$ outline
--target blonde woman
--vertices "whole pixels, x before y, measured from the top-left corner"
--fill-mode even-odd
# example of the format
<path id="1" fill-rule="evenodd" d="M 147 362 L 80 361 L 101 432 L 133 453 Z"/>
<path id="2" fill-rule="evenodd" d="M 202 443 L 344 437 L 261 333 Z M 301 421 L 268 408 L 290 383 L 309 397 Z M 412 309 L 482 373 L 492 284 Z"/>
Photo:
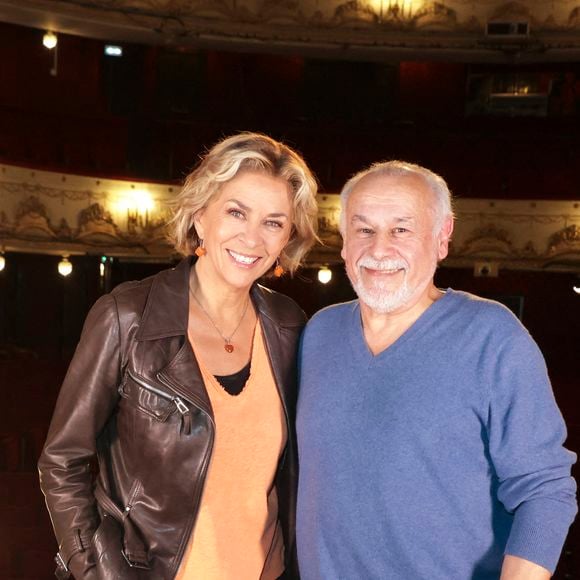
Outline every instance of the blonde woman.
<path id="1" fill-rule="evenodd" d="M 142 281 L 122 284 L 95 304 L 86 321 L 81 340 L 61 390 L 40 464 L 41 482 L 59 544 L 56 576 L 94 579 L 265 580 L 296 577 L 294 528 L 296 481 L 296 453 L 294 427 L 297 340 L 305 321 L 303 313 L 291 299 L 256 284 L 261 276 L 295 270 L 316 239 L 316 182 L 301 157 L 288 147 L 261 134 L 242 133 L 216 144 L 188 177 L 176 203 L 175 214 L 170 226 L 175 248 L 187 257 L 174 268 Z M 95 478 L 89 465 L 98 457 L 99 475 Z"/>

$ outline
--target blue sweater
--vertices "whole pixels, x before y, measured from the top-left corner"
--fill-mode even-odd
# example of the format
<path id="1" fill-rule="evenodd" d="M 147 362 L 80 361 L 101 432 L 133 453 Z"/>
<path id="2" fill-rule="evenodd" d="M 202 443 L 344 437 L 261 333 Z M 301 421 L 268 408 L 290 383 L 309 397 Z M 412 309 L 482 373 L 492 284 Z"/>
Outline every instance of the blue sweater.
<path id="1" fill-rule="evenodd" d="M 576 511 L 575 484 L 569 473 L 576 456 L 562 447 L 567 432 L 554 400 L 543 358 L 532 338 L 510 311 L 499 304 L 449 289 L 390 347 L 375 357 L 367 348 L 362 331 L 358 301 L 327 308 L 316 315 L 306 327 L 301 350 L 301 383 L 297 422 L 300 464 L 297 530 L 299 564 L 303 580 L 469 580 L 498 580 L 504 553 L 522 557 L 553 571 Z"/>

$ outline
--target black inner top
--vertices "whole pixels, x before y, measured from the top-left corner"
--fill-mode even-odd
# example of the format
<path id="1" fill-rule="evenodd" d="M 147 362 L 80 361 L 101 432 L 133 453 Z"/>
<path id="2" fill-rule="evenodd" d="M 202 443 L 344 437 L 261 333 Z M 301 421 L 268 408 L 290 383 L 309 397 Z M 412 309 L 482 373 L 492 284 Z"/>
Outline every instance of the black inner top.
<path id="1" fill-rule="evenodd" d="M 248 364 L 239 371 L 230 375 L 222 376 L 214 375 L 216 379 L 228 394 L 235 396 L 240 394 L 245 386 L 250 374 L 251 360 Z"/>

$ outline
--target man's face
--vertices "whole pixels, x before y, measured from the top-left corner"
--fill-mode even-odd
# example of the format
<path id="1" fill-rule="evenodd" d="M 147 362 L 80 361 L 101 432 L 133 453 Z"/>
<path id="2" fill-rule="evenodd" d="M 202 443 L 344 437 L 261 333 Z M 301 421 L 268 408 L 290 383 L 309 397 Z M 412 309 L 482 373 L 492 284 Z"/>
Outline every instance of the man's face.
<path id="1" fill-rule="evenodd" d="M 360 300 L 376 313 L 387 313 L 403 311 L 411 308 L 428 297 L 437 263 L 447 255 L 448 245 L 452 222 L 450 217 L 435 233 L 435 195 L 420 177 L 413 175 L 403 177 L 372 175 L 361 180 L 351 193 L 347 201 L 343 249 L 341 253 L 346 265 L 347 274 Z"/>

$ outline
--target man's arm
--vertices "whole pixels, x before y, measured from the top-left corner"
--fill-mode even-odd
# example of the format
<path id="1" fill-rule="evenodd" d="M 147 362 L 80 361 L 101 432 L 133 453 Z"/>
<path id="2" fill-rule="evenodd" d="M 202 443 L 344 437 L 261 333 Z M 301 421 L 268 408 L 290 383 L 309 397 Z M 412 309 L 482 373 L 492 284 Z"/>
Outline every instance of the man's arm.
<path id="1" fill-rule="evenodd" d="M 519 557 L 510 555 L 509 554 L 504 557 L 500 580 L 549 580 L 551 576 L 550 572 L 546 569 L 534 563 Z"/>
<path id="2" fill-rule="evenodd" d="M 494 375 L 491 379 L 488 430 L 490 455 L 497 478 L 497 497 L 508 513 L 513 514 L 513 521 L 505 550 L 506 554 L 541 567 L 549 573 L 554 571 L 570 525 L 577 511 L 575 483 L 569 471 L 576 457 L 562 446 L 566 437 L 566 429 L 552 392 L 544 360 L 537 346 L 526 331 L 512 320 L 505 319 L 495 321 L 504 334 L 495 349 Z M 505 573 L 513 566 L 506 560 Z M 528 578 L 521 575 L 512 578 Z"/>

